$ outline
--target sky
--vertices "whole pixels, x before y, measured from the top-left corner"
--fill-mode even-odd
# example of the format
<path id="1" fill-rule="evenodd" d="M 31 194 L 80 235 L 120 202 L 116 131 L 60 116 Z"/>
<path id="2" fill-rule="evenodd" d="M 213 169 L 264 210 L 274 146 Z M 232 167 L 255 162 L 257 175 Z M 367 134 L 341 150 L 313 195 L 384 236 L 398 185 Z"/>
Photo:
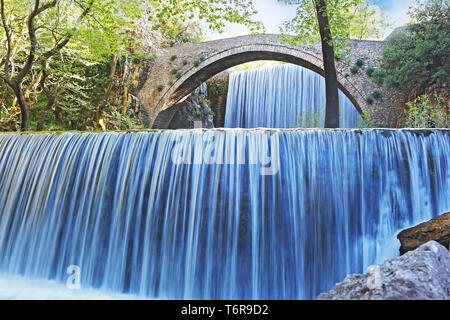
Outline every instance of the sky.
<path id="1" fill-rule="evenodd" d="M 295 6 L 285 4 L 277 0 L 253 0 L 254 6 L 257 9 L 258 13 L 255 17 L 255 19 L 263 22 L 266 28 L 266 33 L 280 33 L 280 28 L 283 22 L 290 20 L 295 16 Z M 392 30 L 407 23 L 410 20 L 407 14 L 409 7 L 413 5 L 417 0 L 372 0 L 373 3 L 383 7 L 393 26 L 386 31 L 385 36 L 389 35 Z M 221 34 L 215 32 L 205 35 L 207 40 L 213 40 L 228 37 L 249 34 L 248 30 L 242 26 L 234 24 L 228 24 L 223 33 Z"/>

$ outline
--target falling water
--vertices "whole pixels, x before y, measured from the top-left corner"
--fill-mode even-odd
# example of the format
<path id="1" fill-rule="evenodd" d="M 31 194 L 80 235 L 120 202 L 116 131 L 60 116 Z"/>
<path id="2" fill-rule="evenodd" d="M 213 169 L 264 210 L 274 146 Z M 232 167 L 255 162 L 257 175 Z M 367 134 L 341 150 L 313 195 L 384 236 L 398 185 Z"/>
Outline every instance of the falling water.
<path id="1" fill-rule="evenodd" d="M 23 281 L 46 280 L 63 285 L 67 280 L 66 269 L 73 264 L 80 268 L 82 290 L 94 290 L 151 298 L 176 299 L 297 299 L 314 298 L 318 293 L 329 289 L 349 273 L 362 272 L 382 255 L 388 241 L 393 238 L 398 230 L 450 210 L 450 146 L 449 131 L 351 130 L 261 130 L 229 129 L 203 131 L 199 129 L 132 133 L 75 133 L 30 135 L 0 134 L 0 282 L 8 278 L 8 288 L 0 288 L 0 298 L 4 290 L 13 290 L 18 276 L 23 289 Z"/>
<path id="2" fill-rule="evenodd" d="M 323 127 L 325 116 L 325 79 L 318 74 L 308 69 L 292 64 L 284 64 L 232 73 L 230 74 L 229 87 L 227 98 L 225 121 L 225 127 L 232 128 L 255 128 L 259 127 L 278 128 L 311 127 Z M 339 89 L 340 111 L 340 128 L 358 128 L 358 112 L 350 100 Z"/>

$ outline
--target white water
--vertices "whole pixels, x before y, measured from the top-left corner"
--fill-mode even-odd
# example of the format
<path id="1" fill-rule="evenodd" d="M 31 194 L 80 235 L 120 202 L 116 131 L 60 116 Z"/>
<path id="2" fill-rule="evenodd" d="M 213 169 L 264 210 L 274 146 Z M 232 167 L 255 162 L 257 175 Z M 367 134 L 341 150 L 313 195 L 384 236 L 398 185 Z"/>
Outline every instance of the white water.
<path id="1" fill-rule="evenodd" d="M 265 127 L 272 128 L 317 127 L 324 127 L 326 97 L 325 92 L 325 79 L 318 74 L 308 69 L 292 64 L 283 64 L 238 72 L 230 73 L 225 120 L 225 127 L 232 128 L 252 128 Z M 340 128 L 356 128 L 361 120 L 358 112 L 350 100 L 339 89 L 340 111 Z"/>
<path id="2" fill-rule="evenodd" d="M 350 273 L 360 273 L 384 257 L 387 247 L 394 251 L 396 231 L 450 210 L 450 146 L 449 131 L 379 130 L 258 130 L 227 129 L 223 130 L 180 130 L 163 132 L 82 134 L 0 135 L 0 298 L 71 298 L 106 298 L 122 294 L 155 299 L 309 299 L 326 290 Z M 81 267 L 81 292 L 66 292 L 64 285 L 67 280 L 66 270 L 70 264 Z"/>

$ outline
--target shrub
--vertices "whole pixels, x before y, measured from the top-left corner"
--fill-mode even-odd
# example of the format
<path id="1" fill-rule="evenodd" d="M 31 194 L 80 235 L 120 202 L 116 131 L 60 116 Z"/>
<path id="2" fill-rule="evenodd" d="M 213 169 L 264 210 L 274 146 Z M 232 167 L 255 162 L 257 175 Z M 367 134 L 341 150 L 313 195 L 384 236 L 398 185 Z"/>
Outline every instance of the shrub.
<path id="1" fill-rule="evenodd" d="M 366 99 L 366 102 L 371 105 L 372 103 L 373 105 L 374 100 L 372 96 L 368 96 Z"/>
<path id="2" fill-rule="evenodd" d="M 381 97 L 381 93 L 377 90 L 375 90 L 372 94 L 372 96 L 376 99 L 380 99 Z"/>
<path id="3" fill-rule="evenodd" d="M 344 76 L 346 78 L 350 76 L 350 74 L 349 73 L 345 73 Z"/>
<path id="4" fill-rule="evenodd" d="M 359 70 L 357 66 L 353 66 L 350 70 L 352 74 L 356 74 L 360 71 Z"/>
<path id="5" fill-rule="evenodd" d="M 174 61 L 177 57 L 176 55 L 173 55 L 170 57 L 170 61 Z"/>
<path id="6" fill-rule="evenodd" d="M 375 121 L 371 119 L 370 114 L 371 113 L 367 110 L 364 110 L 358 117 L 358 128 L 374 128 L 375 126 Z"/>
<path id="7" fill-rule="evenodd" d="M 362 67 L 364 64 L 364 60 L 363 60 L 360 58 L 359 57 L 356 61 L 356 65 L 359 67 Z"/>
<path id="8" fill-rule="evenodd" d="M 183 65 L 187 65 L 188 64 L 188 60 L 187 59 L 183 59 L 182 62 Z"/>
<path id="9" fill-rule="evenodd" d="M 380 86 L 382 86 L 384 84 L 385 72 L 381 70 L 377 69 L 372 73 L 372 78 L 375 83 Z"/>
<path id="10" fill-rule="evenodd" d="M 194 66 L 197 67 L 198 67 L 200 63 L 199 62 L 198 60 L 195 60 L 193 63 Z"/>
<path id="11" fill-rule="evenodd" d="M 405 123 L 407 127 L 418 128 L 448 128 L 450 124 L 449 118 L 443 97 L 440 95 L 434 94 L 433 99 L 428 95 L 424 94 L 412 101 L 407 103 L 408 109 L 409 109 L 406 115 L 406 119 Z"/>
<path id="12" fill-rule="evenodd" d="M 367 75 L 370 77 L 372 77 L 375 70 L 373 67 L 368 67 L 366 70 Z"/>
<path id="13" fill-rule="evenodd" d="M 390 78 L 385 80 L 384 84 L 388 86 L 396 86 L 408 92 L 414 91 L 423 92 L 428 88 L 443 88 L 445 91 L 446 84 L 449 83 L 448 60 L 448 54 L 450 51 L 450 31 L 448 19 L 448 6 L 446 7 L 446 1 L 436 0 L 430 0 L 425 3 L 410 10 L 410 14 L 417 23 L 407 26 L 407 32 L 392 37 L 382 55 L 381 67 Z"/>
<path id="14" fill-rule="evenodd" d="M 157 90 L 160 91 L 162 91 L 164 89 L 164 85 L 161 85 L 161 84 L 157 86 Z"/>
<path id="15" fill-rule="evenodd" d="M 205 56 L 202 54 L 199 55 L 199 60 L 202 61 L 206 60 L 205 59 Z"/>
<path id="16" fill-rule="evenodd" d="M 173 85 L 173 81 L 171 80 L 170 79 L 168 83 L 170 86 Z"/>
<path id="17" fill-rule="evenodd" d="M 171 72 L 171 74 L 175 75 L 178 71 L 176 68 L 172 68 L 170 72 Z"/>
<path id="18" fill-rule="evenodd" d="M 175 76 L 177 79 L 181 78 L 182 75 L 180 71 L 177 71 L 175 75 Z"/>
<path id="19" fill-rule="evenodd" d="M 388 74 L 384 76 L 384 86 L 388 89 L 396 88 L 400 86 L 400 83 L 398 79 L 394 75 Z"/>

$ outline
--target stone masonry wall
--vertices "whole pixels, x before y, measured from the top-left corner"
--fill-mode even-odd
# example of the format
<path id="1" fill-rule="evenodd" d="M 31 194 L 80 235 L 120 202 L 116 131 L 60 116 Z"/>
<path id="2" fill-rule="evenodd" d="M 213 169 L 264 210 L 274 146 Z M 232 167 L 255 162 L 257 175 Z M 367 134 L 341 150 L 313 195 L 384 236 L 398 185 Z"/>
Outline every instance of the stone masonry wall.
<path id="1" fill-rule="evenodd" d="M 149 116 L 149 122 L 146 126 L 151 127 L 159 112 L 172 106 L 191 92 L 202 83 L 219 73 L 233 66 L 250 61 L 261 60 L 277 60 L 297 64 L 310 69 L 323 75 L 321 44 L 310 44 L 293 47 L 279 40 L 277 35 L 270 35 L 246 36 L 218 40 L 164 49 L 160 53 L 155 59 L 152 70 L 138 95 Z M 403 109 L 404 97 L 394 90 L 388 91 L 383 88 L 378 87 L 366 73 L 366 67 L 379 68 L 382 53 L 387 44 L 382 41 L 363 41 L 351 40 L 352 48 L 347 58 L 336 61 L 337 72 L 339 87 L 352 101 L 360 112 L 367 110 L 376 126 L 389 128 L 396 127 L 398 118 Z M 357 59 L 364 60 L 364 65 L 355 75 L 349 70 L 355 65 Z M 371 105 L 365 99 L 375 91 L 380 91 L 381 99 L 375 99 Z"/>

